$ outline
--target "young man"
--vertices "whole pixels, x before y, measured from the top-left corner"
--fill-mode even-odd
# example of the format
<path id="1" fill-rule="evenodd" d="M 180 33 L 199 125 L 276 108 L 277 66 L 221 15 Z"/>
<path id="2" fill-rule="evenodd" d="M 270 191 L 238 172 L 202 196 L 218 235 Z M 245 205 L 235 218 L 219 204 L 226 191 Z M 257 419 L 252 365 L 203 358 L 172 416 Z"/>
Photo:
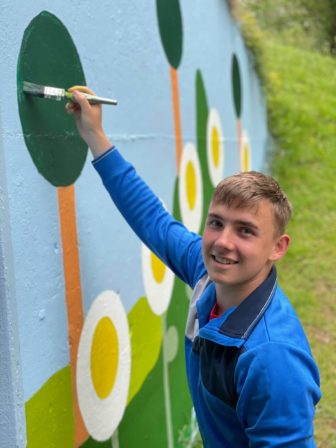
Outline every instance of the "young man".
<path id="1" fill-rule="evenodd" d="M 111 197 L 129 224 L 146 245 L 168 265 L 179 277 L 193 288 L 186 333 L 185 346 L 188 381 L 204 445 L 209 448 L 272 447 L 314 447 L 313 422 L 315 406 L 320 399 L 319 374 L 302 327 L 290 303 L 278 285 L 274 263 L 285 255 L 291 238 L 283 232 L 292 211 L 288 201 L 276 182 L 269 176 L 255 172 L 243 173 L 226 178 L 216 188 L 210 205 L 203 238 L 189 231 L 166 212 L 160 201 L 108 140 L 102 128 L 100 107 L 90 105 L 78 90 L 92 92 L 85 88 L 73 88 L 77 103 L 67 105 L 69 113 L 74 114 L 80 134 L 91 149 L 95 159 L 93 163 Z"/>

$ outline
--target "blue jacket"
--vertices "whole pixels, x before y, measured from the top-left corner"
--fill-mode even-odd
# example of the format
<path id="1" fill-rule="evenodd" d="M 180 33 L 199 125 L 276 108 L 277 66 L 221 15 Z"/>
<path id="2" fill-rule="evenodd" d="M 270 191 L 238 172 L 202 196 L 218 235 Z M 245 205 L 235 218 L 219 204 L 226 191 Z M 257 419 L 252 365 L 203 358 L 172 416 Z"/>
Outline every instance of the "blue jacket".
<path id="1" fill-rule="evenodd" d="M 314 447 L 313 424 L 315 406 L 320 398 L 319 373 L 301 324 L 292 306 L 277 284 L 276 271 L 273 267 L 267 279 L 238 306 L 227 311 L 218 318 L 209 321 L 210 312 L 215 302 L 215 285 L 208 279 L 201 253 L 201 237 L 189 231 L 166 211 L 159 200 L 137 174 L 132 166 L 114 149 L 107 152 L 93 162 L 113 200 L 129 224 L 144 243 L 158 256 L 185 282 L 194 290 L 188 316 L 185 343 L 186 367 L 189 385 L 204 445 L 209 448 L 272 447 Z"/>

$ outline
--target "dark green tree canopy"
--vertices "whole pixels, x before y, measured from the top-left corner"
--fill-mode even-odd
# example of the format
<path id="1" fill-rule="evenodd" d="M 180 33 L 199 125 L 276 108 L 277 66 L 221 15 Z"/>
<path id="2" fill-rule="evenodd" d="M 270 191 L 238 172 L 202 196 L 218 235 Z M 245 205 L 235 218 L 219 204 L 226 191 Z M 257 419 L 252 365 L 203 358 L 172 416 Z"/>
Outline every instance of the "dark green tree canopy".
<path id="1" fill-rule="evenodd" d="M 232 60 L 232 84 L 234 103 L 236 115 L 240 119 L 242 106 L 241 107 L 242 100 L 241 83 L 241 79 L 239 65 L 237 56 L 233 53 Z"/>
<path id="2" fill-rule="evenodd" d="M 43 11 L 33 19 L 25 30 L 19 55 L 17 69 L 18 80 L 17 84 L 19 112 L 25 142 L 34 164 L 41 175 L 54 186 L 67 186 L 73 184 L 80 174 L 86 159 L 88 148 L 79 136 L 73 118 L 66 114 L 64 108 L 64 102 L 44 99 L 22 93 L 22 81 L 28 81 L 54 87 L 68 88 L 74 85 L 86 85 L 85 77 L 77 50 L 69 33 L 61 21 L 55 16 L 47 11 Z"/>
<path id="3" fill-rule="evenodd" d="M 157 8 L 157 12 L 159 28 L 162 43 L 165 53 L 170 65 L 176 69 L 177 69 L 180 63 L 182 55 L 183 39 L 183 29 L 181 13 L 179 2 L 179 0 L 156 0 Z"/>

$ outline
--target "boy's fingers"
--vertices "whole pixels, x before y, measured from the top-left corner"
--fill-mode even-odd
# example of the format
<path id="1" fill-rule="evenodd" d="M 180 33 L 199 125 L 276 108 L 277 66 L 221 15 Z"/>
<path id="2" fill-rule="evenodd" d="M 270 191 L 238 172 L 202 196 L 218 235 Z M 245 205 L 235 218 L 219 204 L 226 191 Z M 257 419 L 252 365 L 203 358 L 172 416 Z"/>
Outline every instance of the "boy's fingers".
<path id="1" fill-rule="evenodd" d="M 91 107 L 88 101 L 85 96 L 81 92 L 77 90 L 73 90 L 72 93 L 77 104 L 78 103 L 80 107 L 80 108 L 84 110 L 88 110 Z"/>
<path id="2" fill-rule="evenodd" d="M 73 115 L 75 113 L 79 106 L 72 102 L 67 102 L 65 106 L 66 110 L 68 114 Z"/>
<path id="3" fill-rule="evenodd" d="M 72 92 L 77 91 L 93 95 L 95 95 L 95 92 L 94 92 L 89 88 L 86 86 L 82 86 L 76 85 L 69 88 L 68 91 L 74 93 Z"/>

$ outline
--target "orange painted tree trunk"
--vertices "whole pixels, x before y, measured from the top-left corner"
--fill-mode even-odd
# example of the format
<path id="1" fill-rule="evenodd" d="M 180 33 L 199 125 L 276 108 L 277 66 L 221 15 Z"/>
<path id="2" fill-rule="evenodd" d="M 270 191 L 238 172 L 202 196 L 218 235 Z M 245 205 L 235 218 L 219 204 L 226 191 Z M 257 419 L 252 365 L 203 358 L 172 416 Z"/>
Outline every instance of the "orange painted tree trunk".
<path id="1" fill-rule="evenodd" d="M 88 437 L 88 433 L 85 427 L 79 408 L 77 395 L 76 378 L 77 355 L 80 336 L 83 324 L 82 290 L 81 290 L 80 267 L 75 208 L 75 190 L 74 185 L 66 187 L 61 187 L 57 188 L 58 196 L 59 212 L 63 253 L 63 264 L 65 284 L 65 290 L 68 324 L 69 345 L 73 392 L 75 433 L 74 440 L 75 447 L 79 447 Z"/>

